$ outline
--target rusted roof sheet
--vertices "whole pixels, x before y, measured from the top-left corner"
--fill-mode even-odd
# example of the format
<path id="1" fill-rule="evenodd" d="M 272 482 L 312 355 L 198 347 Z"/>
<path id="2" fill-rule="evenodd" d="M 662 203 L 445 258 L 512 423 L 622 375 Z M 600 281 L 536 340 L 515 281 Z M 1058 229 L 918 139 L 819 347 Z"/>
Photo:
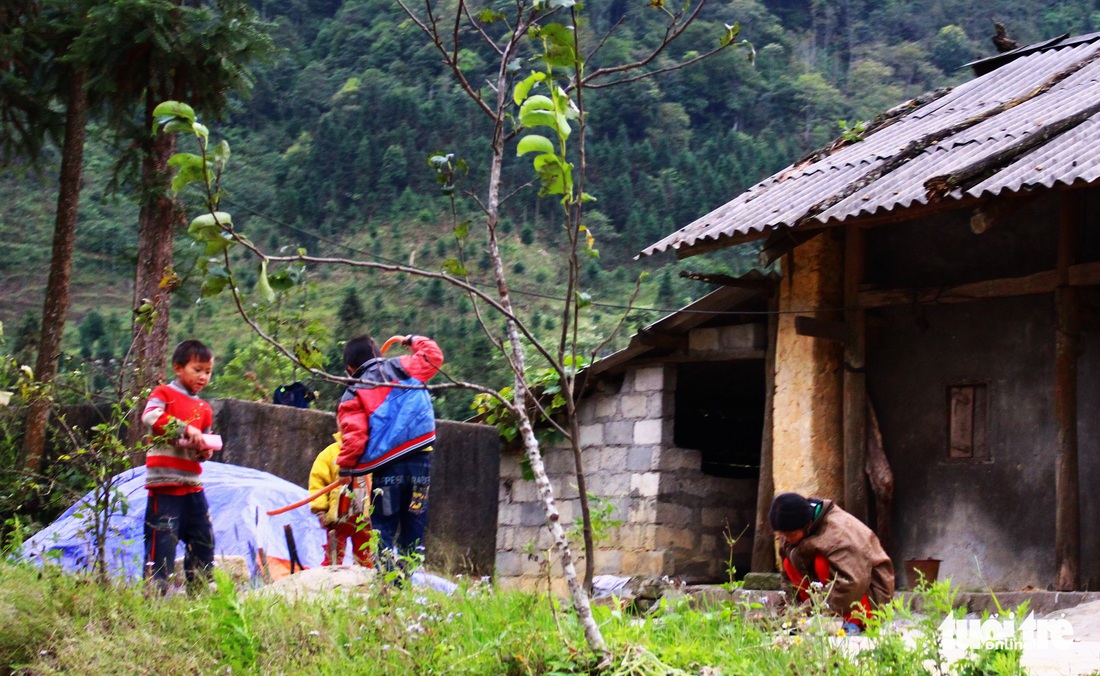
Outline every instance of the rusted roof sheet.
<path id="1" fill-rule="evenodd" d="M 731 243 L 757 238 L 775 229 L 840 223 L 850 219 L 927 204 L 934 199 L 955 200 L 1100 179 L 1100 113 L 1050 138 L 1037 137 L 1075 114 L 1088 115 L 1090 107 L 1100 106 L 1100 33 L 1020 48 L 1016 58 L 893 120 L 859 141 L 785 169 L 755 185 L 746 192 L 643 250 L 641 257 L 673 249 L 690 256 L 690 249 L 729 239 Z M 965 184 L 940 197 L 931 197 L 924 183 L 932 178 L 945 176 L 1017 146 L 1030 138 L 1041 141 L 1037 146 L 1011 157 L 974 185 Z M 900 163 L 895 158 L 904 149 L 934 136 L 940 137 Z"/>

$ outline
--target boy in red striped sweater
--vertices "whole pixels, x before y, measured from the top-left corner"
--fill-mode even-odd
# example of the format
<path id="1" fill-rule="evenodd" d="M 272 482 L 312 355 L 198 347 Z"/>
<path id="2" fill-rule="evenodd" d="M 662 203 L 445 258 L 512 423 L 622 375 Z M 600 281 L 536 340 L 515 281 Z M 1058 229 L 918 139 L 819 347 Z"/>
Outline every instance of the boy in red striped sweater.
<path id="1" fill-rule="evenodd" d="M 173 575 L 177 542 L 182 540 L 186 546 L 184 566 L 188 583 L 206 575 L 213 564 L 214 534 L 200 475 L 202 471 L 201 462 L 209 459 L 214 449 L 207 444 L 202 436 L 211 430 L 213 415 L 210 405 L 197 396 L 210 381 L 214 361 L 212 350 L 199 340 L 184 340 L 175 349 L 172 360 L 176 380 L 152 390 L 141 419 L 152 431 L 146 453 L 146 487 L 149 491 L 145 520 L 145 575 L 166 591 L 168 578 Z"/>

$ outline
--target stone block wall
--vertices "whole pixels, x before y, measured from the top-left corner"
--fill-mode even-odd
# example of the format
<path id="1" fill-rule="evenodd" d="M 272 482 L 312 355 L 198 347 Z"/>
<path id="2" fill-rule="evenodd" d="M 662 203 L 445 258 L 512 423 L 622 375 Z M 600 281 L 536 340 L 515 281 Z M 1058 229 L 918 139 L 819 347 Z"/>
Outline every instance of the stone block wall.
<path id="1" fill-rule="evenodd" d="M 690 582 L 726 581 L 731 549 L 723 533 L 730 532 L 736 537 L 755 521 L 755 481 L 714 478 L 702 474 L 700 453 L 673 446 L 675 366 L 654 366 L 629 370 L 618 393 L 597 392 L 583 400 L 579 409 L 582 453 L 590 493 L 615 507 L 609 519 L 622 522 L 595 545 L 595 574 L 675 576 Z M 532 587 L 540 583 L 540 559 L 551 543 L 543 508 L 533 481 L 523 479 L 519 452 L 502 454 L 497 537 L 497 579 L 503 587 Z M 567 446 L 559 445 L 544 450 L 544 459 L 564 525 L 571 526 L 580 515 L 573 454 Z M 740 570 L 747 571 L 753 534 L 745 532 L 733 549 Z M 578 573 L 583 571 L 583 550 L 578 533 L 574 553 Z M 532 541 L 541 557 L 533 559 L 525 550 Z M 553 574 L 561 578 L 556 556 Z"/>

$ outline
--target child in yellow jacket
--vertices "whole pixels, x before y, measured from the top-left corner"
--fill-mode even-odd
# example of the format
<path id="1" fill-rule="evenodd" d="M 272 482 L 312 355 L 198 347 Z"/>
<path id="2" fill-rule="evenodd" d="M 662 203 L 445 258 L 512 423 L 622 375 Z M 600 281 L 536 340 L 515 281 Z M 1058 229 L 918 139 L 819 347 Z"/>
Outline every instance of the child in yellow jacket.
<path id="1" fill-rule="evenodd" d="M 349 513 L 351 498 L 343 488 L 322 495 L 310 503 L 311 511 L 317 515 L 320 525 L 329 532 L 329 541 L 335 543 L 327 548 L 322 566 L 338 564 L 343 561 L 347 540 L 351 538 L 356 564 L 372 567 L 369 543 L 372 531 L 369 515 L 365 514 L 353 515 Z M 337 460 L 341 446 L 341 436 L 339 432 L 334 435 L 335 441 L 319 453 L 314 462 L 310 473 L 308 489 L 310 493 L 316 492 L 339 478 Z M 369 496 L 371 492 L 371 479 L 370 474 L 355 478 L 355 483 L 347 488 L 365 491 L 364 495 Z M 330 555 L 335 548 L 335 558 L 330 562 Z"/>

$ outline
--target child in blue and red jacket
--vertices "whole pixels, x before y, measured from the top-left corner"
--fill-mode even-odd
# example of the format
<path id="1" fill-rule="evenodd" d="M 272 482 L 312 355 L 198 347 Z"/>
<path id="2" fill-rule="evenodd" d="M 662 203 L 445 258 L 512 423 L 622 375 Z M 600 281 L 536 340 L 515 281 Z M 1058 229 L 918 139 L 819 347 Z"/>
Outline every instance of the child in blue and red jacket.
<path id="1" fill-rule="evenodd" d="M 421 545 L 428 516 L 431 450 L 435 439 L 435 420 L 430 395 L 423 386 L 443 365 L 443 355 L 437 344 L 427 337 L 413 335 L 392 337 L 408 348 L 412 354 L 386 360 L 370 335 L 363 335 L 347 341 L 344 352 L 346 372 L 358 381 L 345 390 L 338 407 L 337 418 L 342 440 L 337 463 L 341 478 L 350 483 L 352 477 L 373 473 L 371 522 L 379 534 L 379 553 L 396 549 L 399 554 L 408 554 Z"/>
<path id="2" fill-rule="evenodd" d="M 177 541 L 183 541 L 186 546 L 184 566 L 188 582 L 207 573 L 214 563 L 214 536 L 208 506 L 201 480 L 202 462 L 210 458 L 214 449 L 208 445 L 203 435 L 211 430 L 213 415 L 210 405 L 197 396 L 210 381 L 214 361 L 212 350 L 199 340 L 184 340 L 175 349 L 172 360 L 176 380 L 153 390 L 144 409 L 142 421 L 151 428 L 152 434 L 146 453 L 146 487 L 149 491 L 145 519 L 145 565 L 147 576 L 162 586 L 173 573 Z"/>

